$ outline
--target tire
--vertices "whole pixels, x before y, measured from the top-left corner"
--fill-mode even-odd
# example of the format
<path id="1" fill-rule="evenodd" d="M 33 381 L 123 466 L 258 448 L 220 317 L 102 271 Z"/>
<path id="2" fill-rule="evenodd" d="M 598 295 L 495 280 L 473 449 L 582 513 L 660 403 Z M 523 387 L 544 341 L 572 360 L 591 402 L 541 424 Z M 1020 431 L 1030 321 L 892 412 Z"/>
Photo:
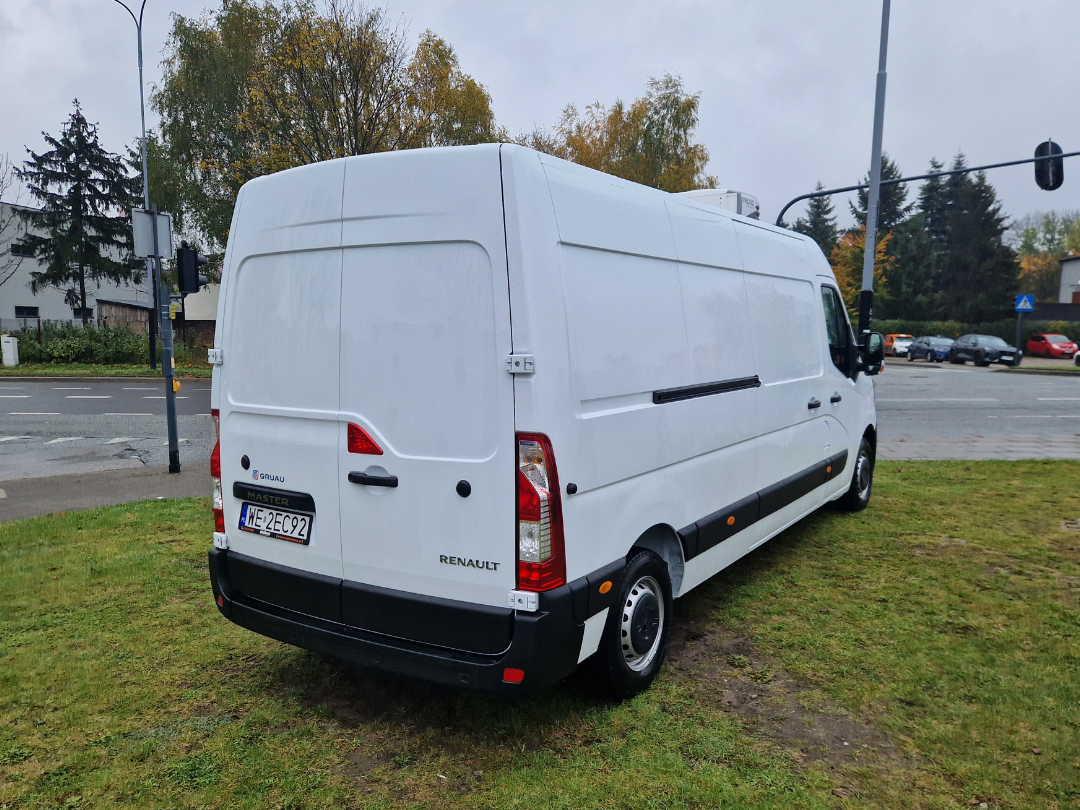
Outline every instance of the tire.
<path id="1" fill-rule="evenodd" d="M 986 360 L 982 352 L 980 351 L 975 354 L 973 360 L 975 366 L 982 367 L 986 367 L 990 365 L 990 361 Z"/>
<path id="2" fill-rule="evenodd" d="M 925 359 L 929 364 L 935 361 L 935 354 L 933 350 L 928 350 Z"/>
<path id="3" fill-rule="evenodd" d="M 666 565 L 653 551 L 643 550 L 633 555 L 623 572 L 619 595 L 610 612 L 598 650 L 591 663 L 596 684 L 606 693 L 618 699 L 626 699 L 643 691 L 650 686 L 663 665 L 669 642 L 673 603 L 671 587 Z"/>
<path id="4" fill-rule="evenodd" d="M 907 355 L 907 360 L 911 363 L 914 359 L 913 352 L 909 350 L 908 354 Z"/>
<path id="5" fill-rule="evenodd" d="M 861 440 L 852 473 L 852 479 L 848 491 L 836 501 L 837 506 L 846 511 L 854 512 L 864 510 L 869 503 L 872 492 L 874 461 L 873 448 L 865 437 Z"/>
<path id="6" fill-rule="evenodd" d="M 964 360 L 960 359 L 957 353 L 953 350 L 954 351 L 950 351 L 949 358 L 949 362 L 952 364 L 957 364 L 964 365 Z"/>

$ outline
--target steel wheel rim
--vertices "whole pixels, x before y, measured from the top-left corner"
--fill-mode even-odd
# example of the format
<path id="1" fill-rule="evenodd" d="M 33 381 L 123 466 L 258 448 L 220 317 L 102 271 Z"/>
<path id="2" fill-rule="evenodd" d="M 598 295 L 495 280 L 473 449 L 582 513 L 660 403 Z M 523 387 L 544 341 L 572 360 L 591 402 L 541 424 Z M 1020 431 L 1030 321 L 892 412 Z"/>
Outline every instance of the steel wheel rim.
<path id="1" fill-rule="evenodd" d="M 858 489 L 858 493 L 861 500 L 865 500 L 868 496 L 871 483 L 870 469 L 871 470 L 869 455 L 864 452 L 859 455 L 856 468 L 856 477 Z"/>
<path id="2" fill-rule="evenodd" d="M 620 644 L 624 662 L 632 671 L 640 672 L 648 668 L 657 656 L 665 628 L 666 616 L 663 592 L 657 580 L 650 576 L 643 576 L 630 588 L 622 609 L 622 616 L 620 626 Z M 652 625 L 652 632 L 644 634 L 648 641 L 647 649 L 639 650 L 635 648 L 635 638 L 641 644 L 643 621 Z"/>

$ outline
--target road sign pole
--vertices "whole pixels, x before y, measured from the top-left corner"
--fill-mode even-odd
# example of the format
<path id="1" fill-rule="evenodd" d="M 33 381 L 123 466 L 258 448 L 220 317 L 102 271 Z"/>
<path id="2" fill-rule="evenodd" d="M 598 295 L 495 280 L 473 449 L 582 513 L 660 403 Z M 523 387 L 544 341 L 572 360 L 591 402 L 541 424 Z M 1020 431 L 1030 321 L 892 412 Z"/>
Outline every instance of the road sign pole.
<path id="1" fill-rule="evenodd" d="M 1018 311 L 1016 338 L 1016 342 L 1015 346 L 1016 350 L 1014 357 L 1014 365 L 1020 366 L 1022 359 L 1022 345 L 1021 347 L 1022 331 L 1023 311 Z"/>

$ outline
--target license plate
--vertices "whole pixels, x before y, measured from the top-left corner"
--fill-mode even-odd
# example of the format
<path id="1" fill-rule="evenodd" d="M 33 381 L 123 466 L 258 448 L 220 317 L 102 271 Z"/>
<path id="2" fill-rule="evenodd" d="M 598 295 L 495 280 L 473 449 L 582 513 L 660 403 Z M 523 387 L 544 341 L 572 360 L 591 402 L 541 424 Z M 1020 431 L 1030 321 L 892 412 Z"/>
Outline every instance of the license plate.
<path id="1" fill-rule="evenodd" d="M 241 530 L 305 545 L 309 542 L 310 532 L 313 516 L 308 514 L 275 509 L 244 502 L 240 513 L 239 528 Z"/>

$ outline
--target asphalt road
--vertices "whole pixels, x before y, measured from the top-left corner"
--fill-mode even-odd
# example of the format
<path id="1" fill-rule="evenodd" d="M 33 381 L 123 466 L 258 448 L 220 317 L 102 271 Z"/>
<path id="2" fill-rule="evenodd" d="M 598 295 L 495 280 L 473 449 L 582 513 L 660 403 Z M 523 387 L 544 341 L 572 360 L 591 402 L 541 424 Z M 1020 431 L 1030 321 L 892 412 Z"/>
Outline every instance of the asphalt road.
<path id="1" fill-rule="evenodd" d="M 39 381 L 0 380 L 0 481 L 168 464 L 167 432 L 163 382 L 138 380 L 72 380 L 52 379 Z M 210 380 L 185 380 L 177 398 L 181 465 L 205 466 L 214 441 L 210 409 Z"/>
<path id="2" fill-rule="evenodd" d="M 875 379 L 879 425 L 879 454 L 884 458 L 1080 458 L 1080 378 L 1004 373 L 996 370 L 889 359 L 884 372 Z M 143 380 L 0 380 L 0 481 L 160 466 L 168 463 L 163 382 Z M 177 398 L 182 466 L 202 469 L 206 464 L 214 441 L 209 380 L 187 380 Z"/>
<path id="3" fill-rule="evenodd" d="M 884 372 L 875 379 L 880 455 L 889 458 L 1080 458 L 1080 377 L 1050 376 L 1000 372 L 994 367 L 985 369 L 939 363 L 909 362 L 889 359 Z"/>

